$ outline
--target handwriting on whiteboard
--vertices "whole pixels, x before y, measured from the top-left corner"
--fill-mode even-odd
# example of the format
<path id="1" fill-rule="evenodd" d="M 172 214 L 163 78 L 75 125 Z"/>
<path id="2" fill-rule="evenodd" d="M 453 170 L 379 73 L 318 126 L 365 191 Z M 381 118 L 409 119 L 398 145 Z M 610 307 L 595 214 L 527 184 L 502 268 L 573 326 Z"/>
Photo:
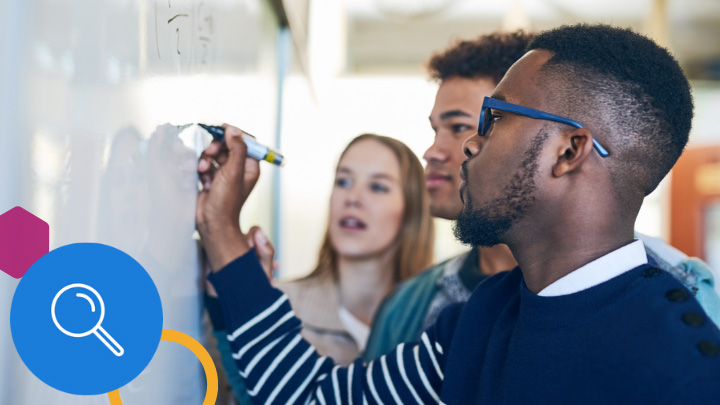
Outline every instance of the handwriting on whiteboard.
<path id="1" fill-rule="evenodd" d="M 179 70 L 191 69 L 208 64 L 214 37 L 213 16 L 203 0 L 155 0 L 155 27 L 156 51 L 158 59 L 172 59 Z"/>

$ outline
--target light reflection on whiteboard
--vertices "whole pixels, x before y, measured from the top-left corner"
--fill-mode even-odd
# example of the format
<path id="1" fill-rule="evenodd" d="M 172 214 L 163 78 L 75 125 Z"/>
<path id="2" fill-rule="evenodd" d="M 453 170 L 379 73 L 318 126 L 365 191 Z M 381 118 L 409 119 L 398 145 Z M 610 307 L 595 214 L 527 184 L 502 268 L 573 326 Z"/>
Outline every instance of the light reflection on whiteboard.
<path id="1" fill-rule="evenodd" d="M 189 148 L 179 137 L 178 127 L 169 123 L 157 127 L 149 137 L 143 137 L 135 127 L 123 127 L 113 137 L 100 184 L 97 219 L 97 241 L 119 248 L 133 257 L 147 270 L 158 288 L 164 308 L 173 308 L 164 312 L 163 327 L 182 331 L 199 339 L 198 315 L 200 308 L 197 293 L 199 280 L 197 246 L 193 236 L 195 228 L 194 215 L 197 192 L 196 156 L 193 148 Z M 184 356 L 178 358 L 177 351 L 167 352 L 163 349 L 158 351 L 147 369 L 125 389 L 121 390 L 123 401 L 136 401 L 148 403 L 159 403 L 171 398 L 192 397 L 198 390 L 190 385 L 177 384 L 178 381 L 192 381 L 197 377 L 195 368 L 183 366 L 189 362 Z M 174 370 L 176 374 L 170 379 L 161 377 L 162 370 Z M 165 386 L 157 387 L 158 382 Z"/>

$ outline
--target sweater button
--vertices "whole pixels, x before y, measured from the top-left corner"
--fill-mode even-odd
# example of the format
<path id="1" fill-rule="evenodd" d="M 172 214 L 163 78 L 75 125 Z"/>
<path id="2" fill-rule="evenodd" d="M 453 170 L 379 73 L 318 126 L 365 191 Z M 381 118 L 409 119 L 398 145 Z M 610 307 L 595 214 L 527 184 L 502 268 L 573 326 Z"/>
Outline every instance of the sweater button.
<path id="1" fill-rule="evenodd" d="M 661 270 L 653 267 L 654 268 L 649 268 L 643 271 L 643 276 L 648 278 L 656 276 L 660 274 L 661 272 Z"/>
<path id="2" fill-rule="evenodd" d="M 688 312 L 689 313 L 685 313 L 682 317 L 683 321 L 688 325 L 693 326 L 699 326 L 703 324 L 704 320 L 703 316 L 696 313 Z"/>
<path id="3" fill-rule="evenodd" d="M 681 289 L 674 289 L 672 290 L 671 290 L 666 293 L 666 297 L 671 301 L 676 302 L 681 302 L 687 299 L 687 294 L 685 290 Z"/>
<path id="4" fill-rule="evenodd" d="M 711 341 L 705 340 L 706 341 L 701 341 L 698 345 L 698 350 L 699 348 L 700 352 L 708 356 L 717 356 L 720 351 L 715 343 Z"/>

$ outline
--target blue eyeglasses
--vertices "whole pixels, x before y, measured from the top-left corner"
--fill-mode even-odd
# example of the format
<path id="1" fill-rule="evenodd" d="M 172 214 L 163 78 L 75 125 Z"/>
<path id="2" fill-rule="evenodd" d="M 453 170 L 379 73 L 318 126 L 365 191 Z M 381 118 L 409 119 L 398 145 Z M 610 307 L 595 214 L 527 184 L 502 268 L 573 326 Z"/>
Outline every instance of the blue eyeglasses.
<path id="1" fill-rule="evenodd" d="M 489 97 L 485 97 L 483 103 L 479 121 L 479 135 L 484 136 L 491 126 L 493 116 L 489 110 L 492 109 L 510 112 L 535 119 L 548 120 L 565 124 L 570 125 L 576 128 L 585 128 L 581 124 L 573 120 L 534 109 L 502 101 Z M 609 152 L 593 138 L 593 146 L 602 158 L 609 156 Z"/>

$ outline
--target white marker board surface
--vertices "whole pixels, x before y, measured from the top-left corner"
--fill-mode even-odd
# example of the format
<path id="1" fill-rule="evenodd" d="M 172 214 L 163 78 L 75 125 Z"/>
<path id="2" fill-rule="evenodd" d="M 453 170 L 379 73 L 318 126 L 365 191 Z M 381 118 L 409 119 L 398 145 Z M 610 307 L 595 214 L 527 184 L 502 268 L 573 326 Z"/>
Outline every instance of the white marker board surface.
<path id="1" fill-rule="evenodd" d="M 268 146 L 273 144 L 277 106 L 276 18 L 267 2 L 261 0 L 0 0 L 0 168 L 0 212 L 21 205 L 50 224 L 50 249 L 76 242 L 102 242 L 122 249 L 141 263 L 154 279 L 163 300 L 164 328 L 179 330 L 200 340 L 201 290 L 197 247 L 193 239 L 196 184 L 194 147 L 179 140 L 175 126 L 196 121 L 211 124 L 238 123 Z M 141 376 L 120 391 L 125 404 L 200 404 L 205 393 L 203 372 L 199 361 L 188 350 L 174 343 L 161 342 L 156 356 Z M 64 394 L 44 385 L 28 371 L 15 352 L 9 328 L 0 327 L 0 404 L 108 404 L 107 396 L 81 397 Z M 0 273 L 0 324 L 9 325 L 10 303 L 18 281 Z M 253 215 L 253 222 L 269 228 L 271 213 L 269 199 L 257 198 L 243 215 Z M 271 176 L 265 176 L 256 194 L 269 195 Z"/>

